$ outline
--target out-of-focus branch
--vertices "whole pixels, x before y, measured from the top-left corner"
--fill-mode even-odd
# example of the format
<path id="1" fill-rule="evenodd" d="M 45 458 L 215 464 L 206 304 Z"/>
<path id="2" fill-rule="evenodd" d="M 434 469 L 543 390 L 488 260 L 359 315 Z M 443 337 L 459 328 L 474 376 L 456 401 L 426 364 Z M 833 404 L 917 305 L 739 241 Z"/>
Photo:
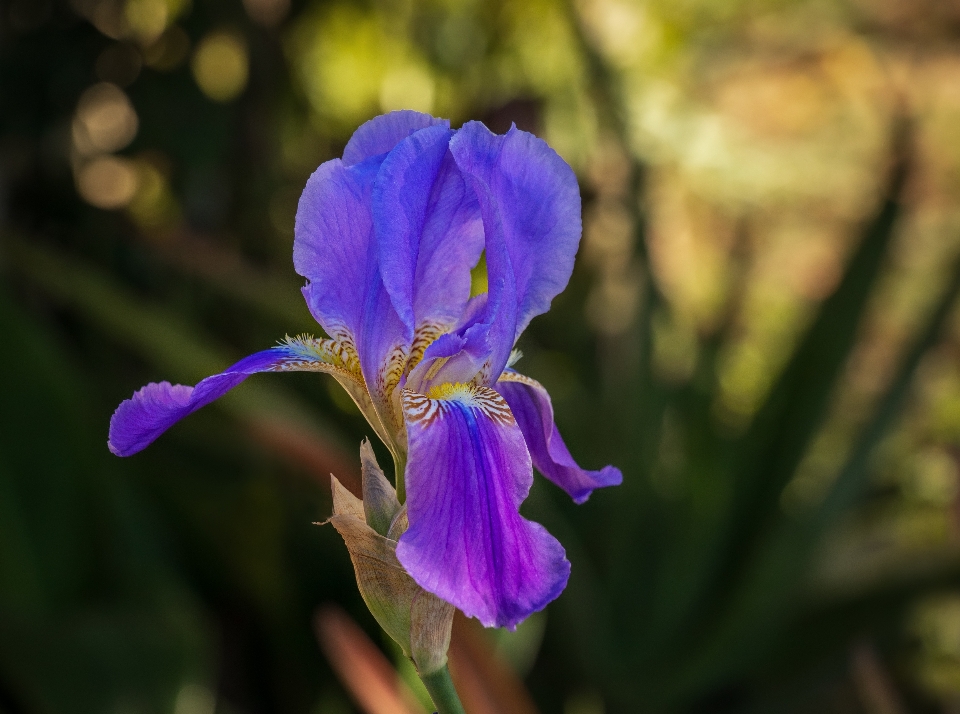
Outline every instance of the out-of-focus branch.
<path id="1" fill-rule="evenodd" d="M 237 251 L 210 237 L 182 227 L 176 227 L 147 242 L 148 249 L 166 263 L 183 273 L 200 279 L 219 293 L 255 309 L 261 313 L 284 323 L 286 330 L 292 334 L 302 331 L 318 331 L 318 325 L 310 316 L 298 289 L 302 283 L 290 269 L 287 275 L 261 269 L 253 265 Z"/>
<path id="2" fill-rule="evenodd" d="M 178 316 L 142 302 L 96 270 L 36 244 L 7 238 L 6 242 L 11 266 L 53 298 L 104 332 L 108 337 L 129 348 L 172 379 L 190 383 L 221 370 L 235 360 L 202 338 Z M 282 389 L 254 382 L 216 402 L 245 424 L 259 442 L 289 462 L 306 471 L 326 484 L 332 471 L 353 491 L 359 493 L 359 475 L 353 458 L 349 457 L 334 427 L 326 424 L 318 415 Z"/>
<path id="3" fill-rule="evenodd" d="M 341 682 L 365 714 L 427 714 L 400 678 L 389 661 L 355 622 L 341 609 L 334 605 L 326 605 L 317 611 L 314 620 L 316 636 L 331 665 Z"/>
<path id="4" fill-rule="evenodd" d="M 466 618 L 459 611 L 455 614 L 449 658 L 452 676 L 468 714 L 537 714 L 537 709 L 529 693 L 516 675 L 496 654 L 487 635 L 476 620 Z"/>
<path id="5" fill-rule="evenodd" d="M 601 127 L 614 137 L 630 161 L 630 172 L 627 207 L 635 221 L 636 245 L 638 253 L 643 259 L 645 269 L 650 273 L 645 238 L 645 218 L 641 209 L 640 198 L 646 173 L 645 165 L 631 148 L 629 121 L 619 78 L 604 60 L 591 40 L 583 19 L 572 1 L 569 5 L 571 25 L 577 36 L 581 52 L 587 64 L 591 93 L 600 118 Z M 659 293 L 649 280 L 648 292 L 653 290 L 659 298 Z"/>

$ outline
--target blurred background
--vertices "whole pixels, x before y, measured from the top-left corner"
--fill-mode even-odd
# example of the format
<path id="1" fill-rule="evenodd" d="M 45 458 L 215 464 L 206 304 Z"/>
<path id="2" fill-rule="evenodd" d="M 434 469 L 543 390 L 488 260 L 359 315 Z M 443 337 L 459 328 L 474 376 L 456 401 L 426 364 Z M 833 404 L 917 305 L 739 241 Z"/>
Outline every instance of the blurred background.
<path id="1" fill-rule="evenodd" d="M 115 459 L 104 444 L 115 405 L 149 380 L 192 383 L 289 334 L 318 332 L 302 301 L 290 258 L 298 193 L 315 166 L 339 154 L 356 125 L 386 110 L 411 108 L 504 131 L 513 123 L 544 138 L 577 170 L 584 200 L 584 236 L 571 285 L 521 338 L 521 369 L 550 389 L 560 429 L 577 460 L 589 468 L 613 462 L 624 471 L 624 486 L 598 492 L 581 508 L 540 478 L 523 510 L 561 539 L 574 566 L 567 592 L 512 633 L 480 632 L 459 621 L 454 640 L 454 674 L 500 702 L 469 712 L 624 713 L 826 712 L 875 714 L 960 713 L 960 317 L 954 309 L 960 278 L 960 2 L 943 0 L 2 0 L 0 26 L 0 713 L 338 714 L 427 711 L 415 679 L 364 609 L 344 545 L 332 528 L 312 525 L 330 515 L 329 472 L 357 487 L 359 442 L 370 430 L 333 379 L 311 374 L 261 375 L 178 426 L 134 459 Z M 377 710 L 368 697 L 381 679 L 407 699 Z"/>

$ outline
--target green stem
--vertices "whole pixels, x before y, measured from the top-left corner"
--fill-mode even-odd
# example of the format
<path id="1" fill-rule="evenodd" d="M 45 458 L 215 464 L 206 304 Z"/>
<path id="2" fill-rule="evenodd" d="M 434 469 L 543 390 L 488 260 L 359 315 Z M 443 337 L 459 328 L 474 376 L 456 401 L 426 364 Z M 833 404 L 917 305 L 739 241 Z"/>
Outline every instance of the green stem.
<path id="1" fill-rule="evenodd" d="M 427 675 L 420 676 L 437 709 L 437 714 L 465 714 L 464 710 L 450 677 L 448 669 L 446 665 L 439 670 Z"/>

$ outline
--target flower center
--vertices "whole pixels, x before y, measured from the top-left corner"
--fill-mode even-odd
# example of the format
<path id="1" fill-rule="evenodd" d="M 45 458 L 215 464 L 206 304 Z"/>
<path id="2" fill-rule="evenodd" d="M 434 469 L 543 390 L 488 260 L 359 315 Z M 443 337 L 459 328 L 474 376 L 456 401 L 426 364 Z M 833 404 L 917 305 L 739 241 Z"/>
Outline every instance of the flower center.
<path id="1" fill-rule="evenodd" d="M 457 401 L 467 406 L 476 407 L 481 405 L 476 398 L 476 388 L 470 385 L 460 382 L 453 383 L 445 383 L 431 387 L 428 392 L 427 396 L 431 399 Z"/>

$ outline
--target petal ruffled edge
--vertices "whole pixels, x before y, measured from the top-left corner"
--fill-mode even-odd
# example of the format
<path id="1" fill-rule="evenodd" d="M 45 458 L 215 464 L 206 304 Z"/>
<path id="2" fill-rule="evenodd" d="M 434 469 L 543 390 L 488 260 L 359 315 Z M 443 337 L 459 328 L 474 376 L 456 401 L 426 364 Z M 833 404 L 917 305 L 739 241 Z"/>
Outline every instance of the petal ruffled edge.
<path id="1" fill-rule="evenodd" d="M 390 151 L 401 141 L 414 132 L 438 124 L 449 126 L 449 120 L 435 118 L 431 115 L 411 110 L 399 110 L 375 117 L 362 124 L 353 134 L 344 149 L 342 160 L 346 165 L 353 165 Z"/>
<path id="2" fill-rule="evenodd" d="M 510 348 L 534 316 L 547 312 L 553 298 L 565 288 L 571 276 L 582 230 L 580 193 L 576 177 L 570 166 L 543 140 L 514 126 L 504 135 L 493 134 L 481 122 L 467 122 L 450 142 L 450 148 L 462 172 L 472 180 L 484 213 L 484 223 L 488 244 L 488 272 L 492 299 L 497 280 L 514 280 L 513 298 L 516 302 L 515 331 L 510 337 Z M 502 272 L 501 266 L 490 258 L 490 232 L 501 234 L 511 270 Z"/>
<path id="3" fill-rule="evenodd" d="M 449 329 L 462 313 L 470 292 L 470 272 L 479 260 L 484 241 L 479 205 L 472 191 L 466 184 L 448 148 L 453 132 L 445 125 L 436 125 L 415 132 L 397 144 L 382 162 L 373 190 L 373 215 L 379 249 L 381 274 L 398 314 L 412 330 L 431 324 Z"/>
<path id="4" fill-rule="evenodd" d="M 543 526 L 523 518 L 518 511 L 532 484 L 532 466 L 524 439 L 504 399 L 491 388 L 459 384 L 439 387 L 434 398 L 404 390 L 402 399 L 409 449 L 406 473 L 409 528 L 400 538 L 396 555 L 407 571 L 424 589 L 449 602 L 487 626 L 504 626 L 512 628 L 557 597 L 565 587 L 571 569 L 561 545 Z"/>
<path id="5" fill-rule="evenodd" d="M 285 342 L 270 349 L 255 353 L 241 360 L 220 373 L 201 380 L 196 386 L 174 385 L 168 382 L 150 383 L 136 392 L 131 399 L 123 401 L 112 416 L 109 429 L 108 448 L 115 455 L 124 457 L 133 455 L 147 447 L 176 422 L 219 398 L 241 383 L 250 375 L 261 372 L 308 371 L 331 373 L 343 384 L 359 381 L 358 388 L 348 390 L 356 401 L 365 391 L 351 353 L 335 341 L 302 337 L 295 339 L 288 338 Z"/>
<path id="6" fill-rule="evenodd" d="M 584 470 L 576 463 L 565 444 L 555 424 L 552 404 L 548 393 L 540 383 L 533 379 L 512 371 L 505 371 L 495 387 L 505 399 L 516 419 L 532 456 L 534 466 L 549 480 L 567 492 L 577 505 L 584 503 L 596 488 L 618 485 L 622 484 L 622 472 L 611 464 L 597 471 Z"/>

